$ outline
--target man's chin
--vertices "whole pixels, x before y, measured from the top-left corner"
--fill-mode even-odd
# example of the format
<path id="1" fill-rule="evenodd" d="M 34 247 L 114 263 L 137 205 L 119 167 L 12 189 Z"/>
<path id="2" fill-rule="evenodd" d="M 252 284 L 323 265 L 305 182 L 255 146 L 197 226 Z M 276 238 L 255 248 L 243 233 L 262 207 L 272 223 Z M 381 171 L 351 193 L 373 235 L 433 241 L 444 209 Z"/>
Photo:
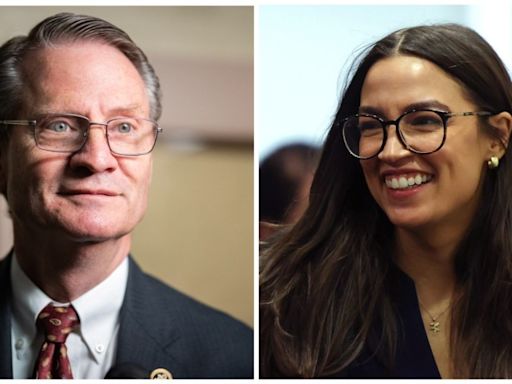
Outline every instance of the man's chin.
<path id="1" fill-rule="evenodd" d="M 86 224 L 82 223 L 82 224 L 65 225 L 55 228 L 56 232 L 60 232 L 64 238 L 66 238 L 73 242 L 84 243 L 96 243 L 114 240 L 124 237 L 132 231 L 125 228 L 119 228 L 118 225 L 105 223 L 99 225 L 95 222 L 92 226 L 90 223 Z"/>
<path id="2" fill-rule="evenodd" d="M 119 239 L 132 232 L 139 220 L 134 220 L 128 215 L 115 215 L 116 212 L 109 211 L 108 213 L 99 211 L 91 212 L 64 212 L 60 209 L 60 214 L 49 214 L 27 217 L 21 216 L 13 216 L 13 222 L 14 226 L 19 228 L 18 233 L 26 239 L 32 239 L 37 242 L 39 241 L 56 243 L 60 242 L 64 243 L 68 242 L 73 243 L 96 243 Z"/>

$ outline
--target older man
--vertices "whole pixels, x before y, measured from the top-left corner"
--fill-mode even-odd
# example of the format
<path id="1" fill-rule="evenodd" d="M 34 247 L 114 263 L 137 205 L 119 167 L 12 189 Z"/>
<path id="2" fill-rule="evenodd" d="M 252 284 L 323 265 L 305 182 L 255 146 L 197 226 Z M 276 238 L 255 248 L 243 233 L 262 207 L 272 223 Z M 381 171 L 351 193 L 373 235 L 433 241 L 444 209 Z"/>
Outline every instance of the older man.
<path id="1" fill-rule="evenodd" d="M 0 47 L 0 190 L 7 200 L 13 223 L 14 249 L 0 265 L 0 378 L 102 378 L 110 371 L 109 377 L 145 377 L 151 374 L 179 378 L 207 378 L 252 377 L 252 333 L 244 325 L 177 292 L 143 273 L 129 256 L 132 231 L 145 213 L 152 169 L 151 152 L 161 129 L 156 122 L 161 112 L 159 81 L 144 54 L 123 31 L 101 19 L 65 13 L 49 17 L 34 27 L 28 36 L 15 37 Z"/>

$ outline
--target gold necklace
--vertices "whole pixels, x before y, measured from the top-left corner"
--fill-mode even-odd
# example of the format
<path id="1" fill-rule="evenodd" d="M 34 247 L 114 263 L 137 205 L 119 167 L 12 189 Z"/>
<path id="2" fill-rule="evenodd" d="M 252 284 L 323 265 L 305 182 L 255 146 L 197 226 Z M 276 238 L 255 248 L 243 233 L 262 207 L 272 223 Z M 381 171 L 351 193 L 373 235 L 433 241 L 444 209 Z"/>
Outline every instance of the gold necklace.
<path id="1" fill-rule="evenodd" d="M 451 302 L 442 312 L 435 316 L 432 316 L 430 312 L 425 308 L 419 300 L 418 300 L 420 307 L 427 313 L 431 320 L 429 324 L 429 329 L 432 333 L 437 334 L 441 332 L 439 318 L 451 308 Z"/>

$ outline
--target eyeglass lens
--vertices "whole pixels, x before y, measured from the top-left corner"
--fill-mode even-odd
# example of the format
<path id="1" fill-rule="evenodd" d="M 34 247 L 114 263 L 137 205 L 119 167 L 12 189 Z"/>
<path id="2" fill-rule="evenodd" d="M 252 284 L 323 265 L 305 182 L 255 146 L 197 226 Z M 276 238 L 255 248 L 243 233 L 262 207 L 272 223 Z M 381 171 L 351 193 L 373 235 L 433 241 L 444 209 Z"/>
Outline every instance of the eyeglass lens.
<path id="1" fill-rule="evenodd" d="M 35 137 L 37 145 L 42 149 L 60 152 L 73 152 L 79 150 L 86 141 L 90 123 L 85 117 L 64 115 L 51 115 L 38 120 L 35 129 Z M 112 152 L 122 155 L 139 155 L 149 153 L 153 149 L 157 136 L 157 125 L 152 121 L 139 118 L 124 117 L 115 119 L 109 121 L 107 125 L 107 138 L 109 146 Z"/>
<path id="2" fill-rule="evenodd" d="M 442 145 L 444 137 L 444 120 L 440 115 L 432 111 L 415 111 L 402 115 L 398 120 L 398 129 L 404 142 L 408 149 L 418 153 L 430 153 L 436 151 Z M 347 118 L 343 125 L 343 137 L 348 150 L 355 156 L 363 159 L 375 156 L 380 152 L 384 145 L 385 135 L 385 128 L 382 121 L 375 117 L 369 116 L 360 115 Z"/>

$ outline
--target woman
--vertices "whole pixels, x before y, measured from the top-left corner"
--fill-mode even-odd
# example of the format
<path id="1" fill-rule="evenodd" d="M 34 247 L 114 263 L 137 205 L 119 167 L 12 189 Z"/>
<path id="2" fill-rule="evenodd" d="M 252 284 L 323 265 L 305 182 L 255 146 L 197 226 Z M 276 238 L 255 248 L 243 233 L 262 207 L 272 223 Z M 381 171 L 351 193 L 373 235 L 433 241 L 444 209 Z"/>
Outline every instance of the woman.
<path id="1" fill-rule="evenodd" d="M 309 207 L 297 225 L 277 238 L 262 256 L 260 299 L 260 377 L 435 377 L 512 378 L 512 175 L 510 155 L 506 155 L 512 123 L 512 84 L 504 65 L 494 51 L 476 32 L 459 25 L 446 24 L 401 29 L 374 44 L 358 63 L 346 88 L 327 139 L 311 191 Z"/>

